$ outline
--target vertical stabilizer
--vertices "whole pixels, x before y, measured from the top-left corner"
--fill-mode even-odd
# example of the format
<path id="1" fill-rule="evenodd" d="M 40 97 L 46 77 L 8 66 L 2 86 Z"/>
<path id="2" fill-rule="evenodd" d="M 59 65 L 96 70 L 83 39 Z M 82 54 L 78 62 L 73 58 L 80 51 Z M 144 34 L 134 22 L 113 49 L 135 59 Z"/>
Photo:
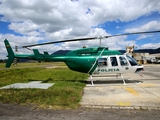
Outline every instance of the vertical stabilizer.
<path id="1" fill-rule="evenodd" d="M 38 60 L 43 60 L 43 56 L 41 55 L 37 49 L 33 49 L 34 55 L 37 61 Z"/>
<path id="2" fill-rule="evenodd" d="M 4 42 L 6 48 L 8 53 L 8 59 L 5 67 L 8 68 L 10 67 L 14 60 L 15 56 L 15 55 L 7 39 L 5 39 Z"/>

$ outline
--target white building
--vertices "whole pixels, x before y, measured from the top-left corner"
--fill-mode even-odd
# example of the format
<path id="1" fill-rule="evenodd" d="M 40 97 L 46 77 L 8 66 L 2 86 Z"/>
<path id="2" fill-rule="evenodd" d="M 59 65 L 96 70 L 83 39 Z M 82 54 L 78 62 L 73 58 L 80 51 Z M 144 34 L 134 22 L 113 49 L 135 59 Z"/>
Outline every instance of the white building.
<path id="1" fill-rule="evenodd" d="M 126 46 L 126 50 L 127 54 L 131 56 L 135 59 L 136 59 L 139 64 L 156 63 L 155 62 L 159 60 L 160 60 L 160 53 L 154 54 L 150 54 L 146 52 L 135 52 L 134 50 L 134 46 Z"/>

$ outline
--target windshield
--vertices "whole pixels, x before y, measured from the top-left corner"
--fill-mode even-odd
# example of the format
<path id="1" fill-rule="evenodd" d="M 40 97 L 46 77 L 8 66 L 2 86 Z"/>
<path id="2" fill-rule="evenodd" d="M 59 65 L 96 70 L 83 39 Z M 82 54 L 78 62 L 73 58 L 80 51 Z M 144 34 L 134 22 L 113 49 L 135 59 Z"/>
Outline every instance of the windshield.
<path id="1" fill-rule="evenodd" d="M 135 59 L 127 55 L 127 58 L 129 62 L 131 65 L 132 66 L 138 65 L 138 64 Z"/>

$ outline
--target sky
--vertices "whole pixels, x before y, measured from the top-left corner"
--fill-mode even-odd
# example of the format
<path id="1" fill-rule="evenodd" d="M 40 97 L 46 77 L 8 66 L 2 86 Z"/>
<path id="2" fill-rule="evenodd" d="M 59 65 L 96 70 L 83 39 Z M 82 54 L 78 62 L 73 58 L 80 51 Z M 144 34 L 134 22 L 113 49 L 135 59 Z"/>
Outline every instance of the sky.
<path id="1" fill-rule="evenodd" d="M 107 35 L 111 35 L 134 32 L 138 32 L 153 31 L 160 30 L 160 0 L 0 0 L 0 59 L 6 59 L 7 53 L 4 44 L 4 39 L 8 39 L 12 47 L 18 46 L 18 53 L 31 53 L 33 52 L 21 47 L 23 46 L 33 44 L 63 40 L 73 39 L 77 38 L 96 37 L 102 37 Z M 125 50 L 126 45 L 133 45 L 137 47 L 134 49 L 155 49 L 160 47 L 160 33 L 156 33 L 152 34 L 146 34 L 126 36 L 114 37 L 102 40 L 101 46 L 108 47 L 112 50 Z M 40 52 L 47 51 L 50 53 L 60 50 L 73 50 L 81 48 L 84 46 L 89 47 L 99 47 L 99 39 L 94 39 L 96 40 L 70 42 L 40 46 L 33 47 L 30 49 L 39 49 Z"/>

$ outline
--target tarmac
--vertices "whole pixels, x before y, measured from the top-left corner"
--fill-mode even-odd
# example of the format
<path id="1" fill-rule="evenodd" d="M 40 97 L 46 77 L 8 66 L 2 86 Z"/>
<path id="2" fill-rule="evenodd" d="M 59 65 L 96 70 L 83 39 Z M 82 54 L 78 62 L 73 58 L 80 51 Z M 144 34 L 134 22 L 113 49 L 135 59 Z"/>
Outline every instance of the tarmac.
<path id="1" fill-rule="evenodd" d="M 84 87 L 84 91 L 82 99 L 80 103 L 82 107 L 93 108 L 97 108 L 118 109 L 146 109 L 148 110 L 153 109 L 160 110 L 160 64 L 152 64 L 150 65 L 144 65 L 144 71 L 141 72 L 137 74 L 135 73 L 127 73 L 123 74 L 125 80 L 127 84 L 125 86 L 123 83 L 122 78 L 116 79 L 116 76 L 111 75 L 103 76 L 94 76 L 93 78 L 94 82 L 94 86 L 91 86 L 90 80 L 88 77 L 88 82 L 85 88 Z"/>

